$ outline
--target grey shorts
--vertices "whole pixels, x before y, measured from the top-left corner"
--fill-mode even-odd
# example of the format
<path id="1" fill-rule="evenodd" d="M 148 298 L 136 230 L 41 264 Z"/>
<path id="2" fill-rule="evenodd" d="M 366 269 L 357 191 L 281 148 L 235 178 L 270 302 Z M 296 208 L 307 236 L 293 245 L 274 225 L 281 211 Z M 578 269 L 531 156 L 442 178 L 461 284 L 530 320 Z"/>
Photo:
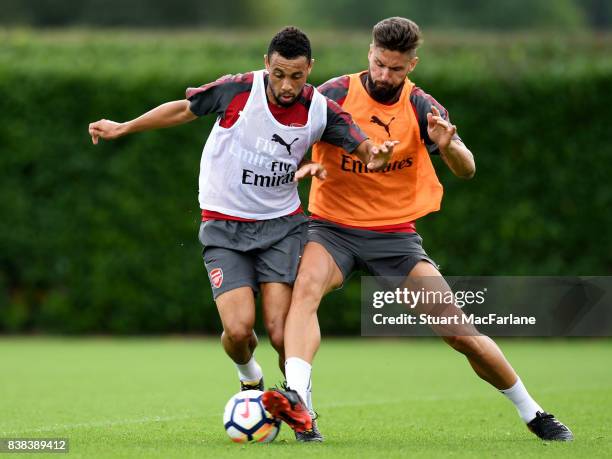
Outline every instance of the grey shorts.
<path id="1" fill-rule="evenodd" d="M 405 278 L 419 261 L 427 261 L 437 268 L 437 264 L 427 255 L 422 246 L 422 238 L 416 233 L 385 233 L 374 231 L 341 227 L 331 222 L 318 220 L 310 220 L 308 231 L 308 242 L 316 242 L 324 246 L 330 254 L 343 275 L 343 280 L 347 279 L 353 270 L 358 269 L 365 271 L 374 276 L 397 277 Z"/>
<path id="2" fill-rule="evenodd" d="M 200 224 L 199 239 L 203 246 L 203 257 L 215 299 L 222 293 L 241 287 L 247 286 L 258 292 L 260 283 L 275 282 L 293 284 L 296 278 L 298 265 L 306 240 L 308 219 L 302 213 L 264 221 L 248 222 L 221 220 L 207 220 Z"/>

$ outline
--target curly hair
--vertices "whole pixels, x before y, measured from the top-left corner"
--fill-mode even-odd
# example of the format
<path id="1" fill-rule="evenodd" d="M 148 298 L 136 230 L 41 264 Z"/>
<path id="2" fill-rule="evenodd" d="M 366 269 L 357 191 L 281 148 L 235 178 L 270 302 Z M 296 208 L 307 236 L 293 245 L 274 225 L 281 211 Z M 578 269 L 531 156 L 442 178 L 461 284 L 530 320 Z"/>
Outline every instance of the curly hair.
<path id="1" fill-rule="evenodd" d="M 283 57 L 287 59 L 294 59 L 303 56 L 305 56 L 309 62 L 311 59 L 311 46 L 310 41 L 304 32 L 297 28 L 292 26 L 287 26 L 278 32 L 272 39 L 268 48 L 268 56 L 271 56 L 275 51 Z"/>
<path id="2" fill-rule="evenodd" d="M 417 24 L 410 20 L 402 17 L 391 17 L 378 22 L 373 28 L 372 35 L 374 45 L 392 51 L 394 51 L 414 53 L 422 41 L 420 29 Z"/>

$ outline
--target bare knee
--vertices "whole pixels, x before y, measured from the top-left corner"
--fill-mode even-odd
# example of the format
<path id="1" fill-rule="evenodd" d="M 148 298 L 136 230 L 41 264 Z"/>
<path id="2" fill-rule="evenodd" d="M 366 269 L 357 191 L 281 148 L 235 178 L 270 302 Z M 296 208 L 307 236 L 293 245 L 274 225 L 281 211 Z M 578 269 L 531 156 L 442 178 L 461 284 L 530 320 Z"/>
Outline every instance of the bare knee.
<path id="1" fill-rule="evenodd" d="M 275 321 L 271 323 L 266 323 L 266 328 L 270 342 L 272 346 L 277 352 L 282 353 L 284 350 L 284 324 L 280 321 Z"/>
<path id="2" fill-rule="evenodd" d="M 305 270 L 300 272 L 294 285 L 292 300 L 292 308 L 297 305 L 301 308 L 311 309 L 316 312 L 318 304 L 325 292 L 325 285 L 323 280 L 311 270 Z"/>
<path id="3" fill-rule="evenodd" d="M 253 332 L 252 327 L 245 324 L 240 323 L 236 323 L 224 327 L 223 337 L 233 343 L 237 344 L 250 343 L 253 336 Z"/>
<path id="4" fill-rule="evenodd" d="M 481 339 L 486 337 L 474 336 L 447 336 L 443 337 L 444 341 L 457 351 L 467 356 L 476 357 L 484 354 L 485 348 Z"/>

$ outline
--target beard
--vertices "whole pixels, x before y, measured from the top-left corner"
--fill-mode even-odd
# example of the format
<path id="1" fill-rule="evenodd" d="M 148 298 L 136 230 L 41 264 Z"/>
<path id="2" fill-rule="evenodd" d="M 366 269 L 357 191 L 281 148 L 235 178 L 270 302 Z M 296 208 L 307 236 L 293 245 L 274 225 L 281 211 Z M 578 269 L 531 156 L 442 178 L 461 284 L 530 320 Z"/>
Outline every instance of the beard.
<path id="1" fill-rule="evenodd" d="M 285 108 L 289 107 L 295 103 L 297 99 L 297 96 L 293 96 L 291 100 L 290 101 L 286 101 L 280 98 L 284 94 L 278 94 L 274 92 L 271 88 L 271 92 L 275 100 L 276 104 L 280 106 Z"/>
<path id="2" fill-rule="evenodd" d="M 382 83 L 378 83 L 374 82 L 372 78 L 370 73 L 368 72 L 366 83 L 368 92 L 372 98 L 379 102 L 388 102 L 396 96 L 403 85 L 403 83 L 395 87 L 391 85 Z"/>

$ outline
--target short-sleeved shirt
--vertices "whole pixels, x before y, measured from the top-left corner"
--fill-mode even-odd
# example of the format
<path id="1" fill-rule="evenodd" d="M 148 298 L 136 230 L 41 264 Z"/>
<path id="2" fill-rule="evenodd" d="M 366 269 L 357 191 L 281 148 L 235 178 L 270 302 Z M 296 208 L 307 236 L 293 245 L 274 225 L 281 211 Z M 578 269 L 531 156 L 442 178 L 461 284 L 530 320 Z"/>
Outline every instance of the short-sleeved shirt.
<path id="1" fill-rule="evenodd" d="M 430 113 L 433 105 L 437 108 L 442 118 L 450 122 L 450 117 L 447 109 L 430 95 L 415 85 L 411 91 L 409 98 L 412 108 L 417 118 L 421 137 L 430 154 L 439 154 L 438 146 L 430 139 L 427 130 L 427 113 Z M 348 75 L 344 75 L 330 80 L 323 84 L 317 88 L 323 95 L 342 106 L 348 93 L 350 79 Z M 367 71 L 360 75 L 363 84 L 366 85 Z M 462 140 L 456 133 L 453 139 Z M 395 103 L 395 100 L 390 100 L 389 104 Z M 398 88 L 398 94 L 402 91 Z"/>
<path id="2" fill-rule="evenodd" d="M 188 88 L 186 92 L 187 98 L 190 102 L 190 110 L 197 116 L 203 116 L 209 114 L 216 114 L 221 127 L 230 128 L 238 121 L 240 112 L 244 109 L 253 87 L 254 72 L 224 76 L 213 82 L 197 88 Z M 327 99 L 327 122 L 321 140 L 341 148 L 351 154 L 367 137 L 352 120 L 351 116 L 347 113 L 333 100 Z M 296 101 L 288 107 L 279 106 L 268 101 L 268 105 L 272 114 L 277 121 L 287 126 L 303 126 L 307 123 L 309 110 L 315 89 L 312 85 L 306 83 Z M 247 220 L 210 211 L 203 210 L 202 214 L 203 220 L 212 219 Z M 264 80 L 266 88 L 268 83 L 268 75 L 266 74 Z M 301 208 L 295 212 L 302 212 Z"/>
<path id="3" fill-rule="evenodd" d="M 361 168 L 348 158 L 336 161 L 334 147 L 321 142 L 314 148 L 313 155 L 315 160 L 323 163 L 328 173 L 327 181 L 312 184 L 309 204 L 313 219 L 328 220 L 338 225 L 382 232 L 416 232 L 414 220 L 427 213 L 438 209 L 442 192 L 428 154 L 439 154 L 438 146 L 429 138 L 427 131 L 427 115 L 435 105 L 444 119 L 449 120 L 448 111 L 432 97 L 406 79 L 396 93 L 396 97 L 386 102 L 375 100 L 367 91 L 367 71 L 357 74 L 341 76 L 328 81 L 317 89 L 324 95 L 333 100 L 350 112 L 376 143 L 389 139 L 400 140 L 401 144 L 394 150 L 394 161 L 382 172 L 373 174 L 361 173 Z M 391 200 L 380 203 L 380 196 L 394 196 Z"/>
<path id="4" fill-rule="evenodd" d="M 190 109 L 197 116 L 202 116 L 213 113 L 221 117 L 220 126 L 227 128 L 231 127 L 239 118 L 239 113 L 244 107 L 249 97 L 253 84 L 253 71 L 249 73 L 225 76 L 211 83 L 198 88 L 188 88 L 187 97 L 190 102 Z M 321 140 L 342 148 L 351 154 L 367 137 L 353 122 L 351 116 L 347 113 L 335 102 L 327 99 L 327 125 Z M 306 124 L 308 119 L 308 112 L 315 88 L 311 84 L 306 84 L 295 102 L 288 107 L 278 106 L 268 101 L 270 111 L 277 121 L 288 126 L 302 126 Z M 268 78 L 266 74 L 264 81 L 267 88 Z"/>

